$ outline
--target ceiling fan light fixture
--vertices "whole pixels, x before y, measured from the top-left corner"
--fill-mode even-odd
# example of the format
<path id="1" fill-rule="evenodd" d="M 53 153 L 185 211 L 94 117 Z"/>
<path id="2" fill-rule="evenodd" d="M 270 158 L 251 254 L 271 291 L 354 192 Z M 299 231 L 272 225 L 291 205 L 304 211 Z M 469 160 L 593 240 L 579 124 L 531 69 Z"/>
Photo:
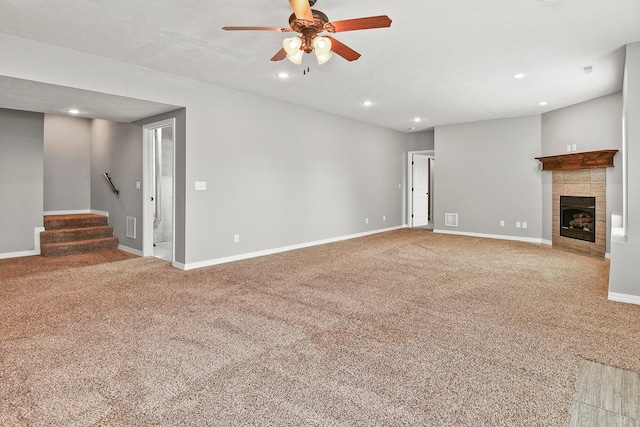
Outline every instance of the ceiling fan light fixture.
<path id="1" fill-rule="evenodd" d="M 325 63 L 332 57 L 332 54 L 333 53 L 329 52 L 325 54 L 320 54 L 317 50 L 315 53 L 317 58 L 318 64 L 321 65 Z"/>
<path id="2" fill-rule="evenodd" d="M 313 39 L 312 43 L 319 65 L 322 65 L 330 59 L 332 55 L 331 51 L 332 45 L 331 39 L 324 37 L 318 36 Z"/>
<path id="3" fill-rule="evenodd" d="M 300 65 L 302 62 L 303 53 L 305 53 L 301 50 L 302 44 L 302 38 L 296 36 L 292 37 L 283 39 L 283 48 L 287 54 L 286 56 L 289 60 L 295 64 Z"/>

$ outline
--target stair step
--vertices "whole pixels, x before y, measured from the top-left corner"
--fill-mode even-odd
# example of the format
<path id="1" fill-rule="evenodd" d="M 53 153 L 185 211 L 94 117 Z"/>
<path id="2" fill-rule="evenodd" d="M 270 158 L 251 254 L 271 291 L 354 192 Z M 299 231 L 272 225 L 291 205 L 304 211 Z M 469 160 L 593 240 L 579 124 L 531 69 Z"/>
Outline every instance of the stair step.
<path id="1" fill-rule="evenodd" d="M 98 251 L 104 250 L 117 249 L 118 245 L 118 239 L 115 237 L 109 237 L 107 238 L 101 238 L 86 240 L 70 242 L 47 243 L 41 245 L 41 256 L 59 256 Z"/>
<path id="2" fill-rule="evenodd" d="M 109 226 L 100 226 L 98 227 L 79 228 L 67 229 L 60 229 L 48 230 L 41 232 L 40 237 L 41 244 L 68 242 L 80 240 L 88 240 L 102 238 L 113 237 L 113 228 Z"/>
<path id="3" fill-rule="evenodd" d="M 83 228 L 104 226 L 108 226 L 108 217 L 96 214 L 71 214 L 67 215 L 48 215 L 44 216 L 44 224 L 45 230 L 56 230 L 72 228 Z"/>

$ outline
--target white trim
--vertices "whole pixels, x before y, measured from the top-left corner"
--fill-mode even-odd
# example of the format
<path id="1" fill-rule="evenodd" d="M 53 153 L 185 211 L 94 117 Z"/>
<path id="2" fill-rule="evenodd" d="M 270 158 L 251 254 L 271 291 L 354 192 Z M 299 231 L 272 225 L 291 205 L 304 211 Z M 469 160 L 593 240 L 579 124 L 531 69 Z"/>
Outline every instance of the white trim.
<path id="1" fill-rule="evenodd" d="M 96 210 L 90 209 L 86 209 L 88 210 L 75 210 L 53 211 L 44 211 L 44 215 L 46 216 L 51 215 L 64 215 L 85 214 L 96 214 L 105 216 L 109 217 L 109 213 L 105 211 Z"/>
<path id="2" fill-rule="evenodd" d="M 407 184 L 405 194 L 406 198 L 406 206 L 407 210 L 406 214 L 408 221 L 408 226 L 412 228 L 413 226 L 413 219 L 412 215 L 413 209 L 413 190 L 412 192 L 413 184 L 413 166 L 412 168 L 414 154 L 421 155 L 426 155 L 430 159 L 435 159 L 435 150 L 419 150 L 415 151 L 408 151 L 407 170 L 407 176 L 406 180 Z M 429 191 L 431 194 L 432 185 L 431 180 L 431 176 L 429 176 Z M 433 212 L 432 214 L 432 222 L 433 220 Z"/>
<path id="3" fill-rule="evenodd" d="M 480 233 L 464 232 L 447 230 L 439 229 L 433 229 L 434 233 L 461 235 L 475 237 L 487 238 L 496 239 L 516 241 L 520 241 L 528 243 L 547 244 L 548 241 L 540 238 L 534 238 L 515 236 L 501 235 L 497 235 Z"/>
<path id="4" fill-rule="evenodd" d="M 553 245 L 552 240 L 549 240 L 543 239 L 542 238 L 541 243 L 545 245 L 551 246 Z"/>
<path id="5" fill-rule="evenodd" d="M 118 249 L 135 255 L 140 256 L 142 257 L 143 255 L 142 251 L 136 249 L 121 245 L 118 245 Z"/>
<path id="6" fill-rule="evenodd" d="M 54 211 L 44 211 L 44 215 L 46 216 L 51 215 L 62 215 L 83 214 L 88 214 L 92 212 L 88 209 L 86 210 L 74 210 Z"/>
<path id="7" fill-rule="evenodd" d="M 0 253 L 0 259 L 19 258 L 17 257 L 36 256 L 41 254 L 35 250 L 30 250 L 32 251 L 15 252 L 9 253 Z"/>
<path id="8" fill-rule="evenodd" d="M 153 222 L 148 219 L 152 217 L 151 207 L 149 202 L 153 193 L 150 184 L 153 179 L 150 164 L 152 157 L 152 131 L 158 128 L 172 127 L 173 131 L 173 193 L 172 208 L 173 212 L 172 217 L 172 254 L 171 259 L 175 260 L 175 242 L 176 194 L 175 163 L 176 143 L 176 118 L 171 118 L 148 124 L 143 126 L 143 180 L 142 184 L 143 196 L 143 209 L 141 229 L 142 235 L 142 256 L 153 256 Z"/>
<path id="9" fill-rule="evenodd" d="M 605 258 L 610 260 L 611 258 L 611 254 L 607 252 L 605 254 Z"/>
<path id="10" fill-rule="evenodd" d="M 404 226 L 397 226 L 388 228 L 370 231 L 354 234 L 304 243 L 283 247 L 248 253 L 227 257 L 185 264 L 174 262 L 171 264 L 175 267 L 184 270 L 189 270 L 211 266 L 258 257 L 299 249 L 352 239 L 399 229 L 404 228 Z"/>
<path id="11" fill-rule="evenodd" d="M 627 303 L 633 304 L 640 305 L 640 296 L 624 294 L 609 292 L 608 295 L 608 299 L 612 301 Z"/>
<path id="12" fill-rule="evenodd" d="M 45 229 L 44 227 L 35 227 L 34 230 L 34 245 L 36 254 L 39 255 L 41 254 L 40 239 L 40 233 L 46 230 Z"/>

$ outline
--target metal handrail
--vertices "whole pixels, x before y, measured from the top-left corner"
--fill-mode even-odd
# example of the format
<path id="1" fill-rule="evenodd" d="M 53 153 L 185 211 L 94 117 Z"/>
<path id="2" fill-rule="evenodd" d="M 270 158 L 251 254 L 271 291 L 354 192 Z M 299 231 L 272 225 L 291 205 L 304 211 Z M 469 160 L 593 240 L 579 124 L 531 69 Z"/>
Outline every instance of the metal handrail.
<path id="1" fill-rule="evenodd" d="M 119 192 L 113 183 L 111 178 L 107 172 L 105 172 L 104 175 L 113 192 L 117 195 L 119 195 Z"/>

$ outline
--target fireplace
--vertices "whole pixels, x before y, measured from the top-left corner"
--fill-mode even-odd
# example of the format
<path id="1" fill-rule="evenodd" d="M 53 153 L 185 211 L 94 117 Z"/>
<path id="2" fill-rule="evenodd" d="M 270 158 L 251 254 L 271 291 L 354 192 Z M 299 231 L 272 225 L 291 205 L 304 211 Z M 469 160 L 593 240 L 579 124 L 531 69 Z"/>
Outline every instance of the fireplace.
<path id="1" fill-rule="evenodd" d="M 596 242 L 595 224 L 596 226 L 596 197 L 590 197 L 566 196 L 560 196 L 560 235 L 565 237 L 592 242 Z"/>

